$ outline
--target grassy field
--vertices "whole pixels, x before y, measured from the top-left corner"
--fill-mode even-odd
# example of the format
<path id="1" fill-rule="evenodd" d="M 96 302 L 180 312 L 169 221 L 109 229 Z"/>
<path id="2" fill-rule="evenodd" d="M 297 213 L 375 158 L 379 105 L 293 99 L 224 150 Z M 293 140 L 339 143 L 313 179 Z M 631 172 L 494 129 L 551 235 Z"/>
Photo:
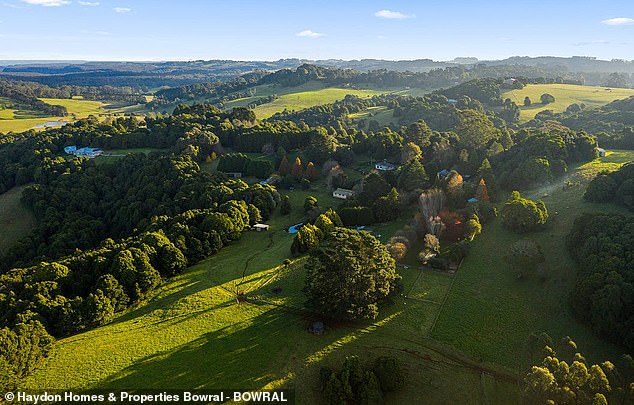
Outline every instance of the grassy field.
<path id="1" fill-rule="evenodd" d="M 500 219 L 484 227 L 483 234 L 474 241 L 470 254 L 459 271 L 431 337 L 450 344 L 477 358 L 497 363 L 520 370 L 527 365 L 526 341 L 530 333 L 545 331 L 556 341 L 570 335 L 590 361 L 597 361 L 607 359 L 616 360 L 622 350 L 598 339 L 587 328 L 576 321 L 570 312 L 567 299 L 575 281 L 575 265 L 566 253 L 565 240 L 575 218 L 583 212 L 627 212 L 621 208 L 608 204 L 593 204 L 585 202 L 582 198 L 588 180 L 600 170 L 614 170 L 627 161 L 634 160 L 634 151 L 613 151 L 607 156 L 584 165 L 572 171 L 568 179 L 582 183 L 574 188 L 563 189 L 564 179 L 527 194 L 528 198 L 541 199 L 547 204 L 552 220 L 546 230 L 525 235 L 518 235 L 503 228 Z M 544 281 L 534 277 L 522 280 L 517 280 L 517 274 L 503 259 L 511 244 L 523 237 L 537 241 L 542 247 L 546 260 L 546 277 Z"/>
<path id="2" fill-rule="evenodd" d="M 66 107 L 69 115 L 65 117 L 46 116 L 36 112 L 27 110 L 18 110 L 8 109 L 0 110 L 0 133 L 17 132 L 22 132 L 33 128 L 38 125 L 44 124 L 50 122 L 71 122 L 77 119 L 87 118 L 90 114 L 101 118 L 107 114 L 114 114 L 119 115 L 133 113 L 139 115 L 145 115 L 148 111 L 143 104 L 135 105 L 113 105 L 98 101 L 85 100 L 80 98 L 66 99 L 61 99 L 41 98 L 41 100 L 49 104 L 56 105 L 60 105 Z"/>
<path id="3" fill-rule="evenodd" d="M 502 99 L 510 98 L 513 101 L 520 107 L 520 121 L 527 121 L 531 119 L 539 112 L 545 110 L 551 110 L 555 112 L 563 112 L 570 105 L 576 103 L 583 103 L 588 107 L 600 107 L 612 101 L 629 97 L 634 95 L 634 89 L 627 89 L 587 86 L 564 84 L 537 84 L 535 85 L 527 85 L 522 89 L 507 91 L 502 93 Z M 554 95 L 556 102 L 546 105 L 542 105 L 540 99 L 541 95 L 545 93 Z M 524 97 L 529 96 L 533 104 L 528 107 L 524 107 Z"/>
<path id="4" fill-rule="evenodd" d="M 69 116 L 65 117 L 44 116 L 35 112 L 19 110 L 0 110 L 0 133 L 15 132 L 20 132 L 28 130 L 38 125 L 54 121 L 67 122 L 86 117 L 91 114 L 98 115 L 103 112 L 104 103 L 97 101 L 93 101 L 78 99 L 56 99 L 42 98 L 41 100 L 49 104 L 56 105 L 61 105 L 67 108 Z"/>
<path id="5" fill-rule="evenodd" d="M 310 91 L 304 91 L 283 95 L 272 102 L 257 106 L 254 110 L 258 119 L 264 119 L 284 110 L 299 110 L 318 105 L 327 104 L 342 99 L 349 94 L 361 97 L 369 97 L 380 94 L 380 91 L 372 90 L 363 90 L 332 88 Z"/>
<path id="6" fill-rule="evenodd" d="M 28 235 L 35 225 L 36 221 L 33 213 L 21 204 L 20 200 L 24 186 L 20 187 L 15 187 L 7 192 L 0 195 L 0 256 L 2 252 L 11 247 L 20 239 Z"/>
<path id="7" fill-rule="evenodd" d="M 96 116 L 104 112 L 103 108 L 108 105 L 100 101 L 94 101 L 79 99 L 59 99 L 43 98 L 40 100 L 52 105 L 59 105 L 65 107 L 70 115 L 74 115 L 78 118 L 84 118 L 94 114 Z"/>
<path id="8" fill-rule="evenodd" d="M 304 309 L 302 258 L 296 259 L 287 267 L 281 264 L 288 257 L 292 238 L 284 230 L 290 225 L 303 220 L 302 204 L 306 195 L 316 195 L 323 207 L 336 202 L 322 189 L 289 192 L 294 210 L 290 216 L 275 215 L 268 222 L 272 230 L 260 233 L 249 232 L 239 241 L 166 283 L 143 305 L 122 316 L 109 325 L 58 341 L 49 358 L 36 373 L 23 382 L 24 389 L 65 389 L 98 388 L 116 389 L 221 388 L 225 387 L 267 388 L 286 387 L 295 389 L 299 404 L 319 403 L 318 375 L 321 366 L 340 367 L 344 356 L 356 354 L 366 363 L 381 355 L 390 354 L 401 359 L 408 376 L 408 385 L 405 389 L 386 398 L 387 403 L 415 403 L 423 396 L 432 403 L 516 403 L 514 376 L 502 370 L 475 362 L 427 337 L 450 281 L 448 276 L 411 269 L 398 269 L 403 277 L 404 294 L 382 309 L 380 319 L 370 323 L 326 323 L 327 329 L 323 336 L 315 336 L 305 332 L 310 322 L 319 318 Z M 236 299 L 236 291 L 247 292 L 248 302 L 238 303 Z M 497 377 L 483 377 L 485 371 Z"/>

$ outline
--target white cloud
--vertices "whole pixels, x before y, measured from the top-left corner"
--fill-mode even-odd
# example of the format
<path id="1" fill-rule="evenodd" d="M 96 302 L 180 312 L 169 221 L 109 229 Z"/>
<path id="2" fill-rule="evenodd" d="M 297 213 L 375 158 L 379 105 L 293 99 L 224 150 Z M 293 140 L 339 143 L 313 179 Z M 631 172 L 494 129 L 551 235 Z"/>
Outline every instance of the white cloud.
<path id="1" fill-rule="evenodd" d="M 117 13 L 123 14 L 128 13 L 133 10 L 129 9 L 131 8 L 123 7 L 115 7 L 113 10 Z"/>
<path id="2" fill-rule="evenodd" d="M 322 33 L 315 32 L 311 30 L 305 30 L 296 34 L 296 36 L 301 37 L 318 38 L 324 36 L 324 34 Z"/>
<path id="3" fill-rule="evenodd" d="M 70 4 L 71 2 L 67 0 L 20 0 L 23 2 L 34 5 L 39 5 L 47 7 L 56 7 Z"/>
<path id="4" fill-rule="evenodd" d="M 398 20 L 414 18 L 415 16 L 396 11 L 387 10 L 383 10 L 377 11 L 377 12 L 373 14 L 377 17 L 387 19 L 398 19 Z"/>
<path id="5" fill-rule="evenodd" d="M 78 5 L 79 4 L 82 6 L 98 6 L 101 4 L 98 2 L 80 1 L 78 1 Z"/>
<path id="6" fill-rule="evenodd" d="M 608 19 L 601 21 L 602 24 L 614 26 L 629 25 L 634 25 L 634 19 L 632 18 L 618 17 L 619 18 L 614 18 Z"/>

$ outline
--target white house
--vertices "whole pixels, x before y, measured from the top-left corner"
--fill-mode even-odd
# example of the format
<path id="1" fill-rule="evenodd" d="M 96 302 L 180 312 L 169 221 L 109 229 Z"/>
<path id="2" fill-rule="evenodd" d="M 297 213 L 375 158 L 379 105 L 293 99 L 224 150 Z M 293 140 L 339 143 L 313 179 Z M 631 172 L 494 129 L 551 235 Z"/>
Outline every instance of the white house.
<path id="1" fill-rule="evenodd" d="M 396 169 L 396 165 L 395 165 L 384 160 L 383 162 L 377 163 L 376 162 L 375 167 L 377 170 L 386 171 L 391 171 Z"/>
<path id="2" fill-rule="evenodd" d="M 333 197 L 346 200 L 350 198 L 355 194 L 352 190 L 340 188 L 335 189 L 332 194 Z"/>

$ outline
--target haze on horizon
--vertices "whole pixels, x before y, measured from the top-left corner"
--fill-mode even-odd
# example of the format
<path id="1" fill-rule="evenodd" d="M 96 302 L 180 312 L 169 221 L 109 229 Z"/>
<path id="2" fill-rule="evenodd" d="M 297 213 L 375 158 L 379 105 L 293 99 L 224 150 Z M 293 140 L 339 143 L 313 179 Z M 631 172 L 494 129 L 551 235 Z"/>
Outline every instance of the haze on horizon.
<path id="1" fill-rule="evenodd" d="M 541 0 L 520 3 L 497 1 L 448 3 L 434 0 L 421 5 L 405 1 L 327 1 L 307 4 L 282 0 L 260 2 L 247 0 L 227 2 L 185 0 L 178 2 L 154 2 L 147 0 L 4 0 L 0 2 L 0 60 L 45 60 L 138 61 L 218 59 L 247 60 L 275 60 L 287 58 L 315 59 L 368 59 L 409 60 L 427 58 L 446 62 L 457 57 L 476 57 L 481 60 L 503 59 L 512 56 L 593 56 L 599 59 L 634 59 L 634 6 L 627 0 L 605 2 L 564 0 L 556 3 Z"/>

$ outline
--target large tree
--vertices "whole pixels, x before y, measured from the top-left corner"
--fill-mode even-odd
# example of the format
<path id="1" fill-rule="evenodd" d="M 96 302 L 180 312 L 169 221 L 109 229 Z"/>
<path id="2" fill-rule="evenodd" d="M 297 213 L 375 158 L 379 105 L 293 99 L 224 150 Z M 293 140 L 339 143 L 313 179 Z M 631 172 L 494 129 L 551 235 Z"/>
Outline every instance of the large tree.
<path id="1" fill-rule="evenodd" d="M 336 319 L 343 319 L 376 318 L 378 314 L 378 303 L 393 292 L 400 277 L 395 271 L 395 262 L 384 245 L 369 233 L 342 228 L 336 228 L 320 246 L 312 251 L 306 266 L 306 285 L 304 290 L 308 297 L 308 304 L 318 312 Z"/>
<path id="2" fill-rule="evenodd" d="M 545 204 L 541 201 L 536 202 L 522 197 L 518 191 L 513 191 L 511 198 L 505 203 L 501 210 L 504 225 L 510 229 L 520 233 L 534 230 L 544 225 L 548 218 L 548 212 Z"/>

